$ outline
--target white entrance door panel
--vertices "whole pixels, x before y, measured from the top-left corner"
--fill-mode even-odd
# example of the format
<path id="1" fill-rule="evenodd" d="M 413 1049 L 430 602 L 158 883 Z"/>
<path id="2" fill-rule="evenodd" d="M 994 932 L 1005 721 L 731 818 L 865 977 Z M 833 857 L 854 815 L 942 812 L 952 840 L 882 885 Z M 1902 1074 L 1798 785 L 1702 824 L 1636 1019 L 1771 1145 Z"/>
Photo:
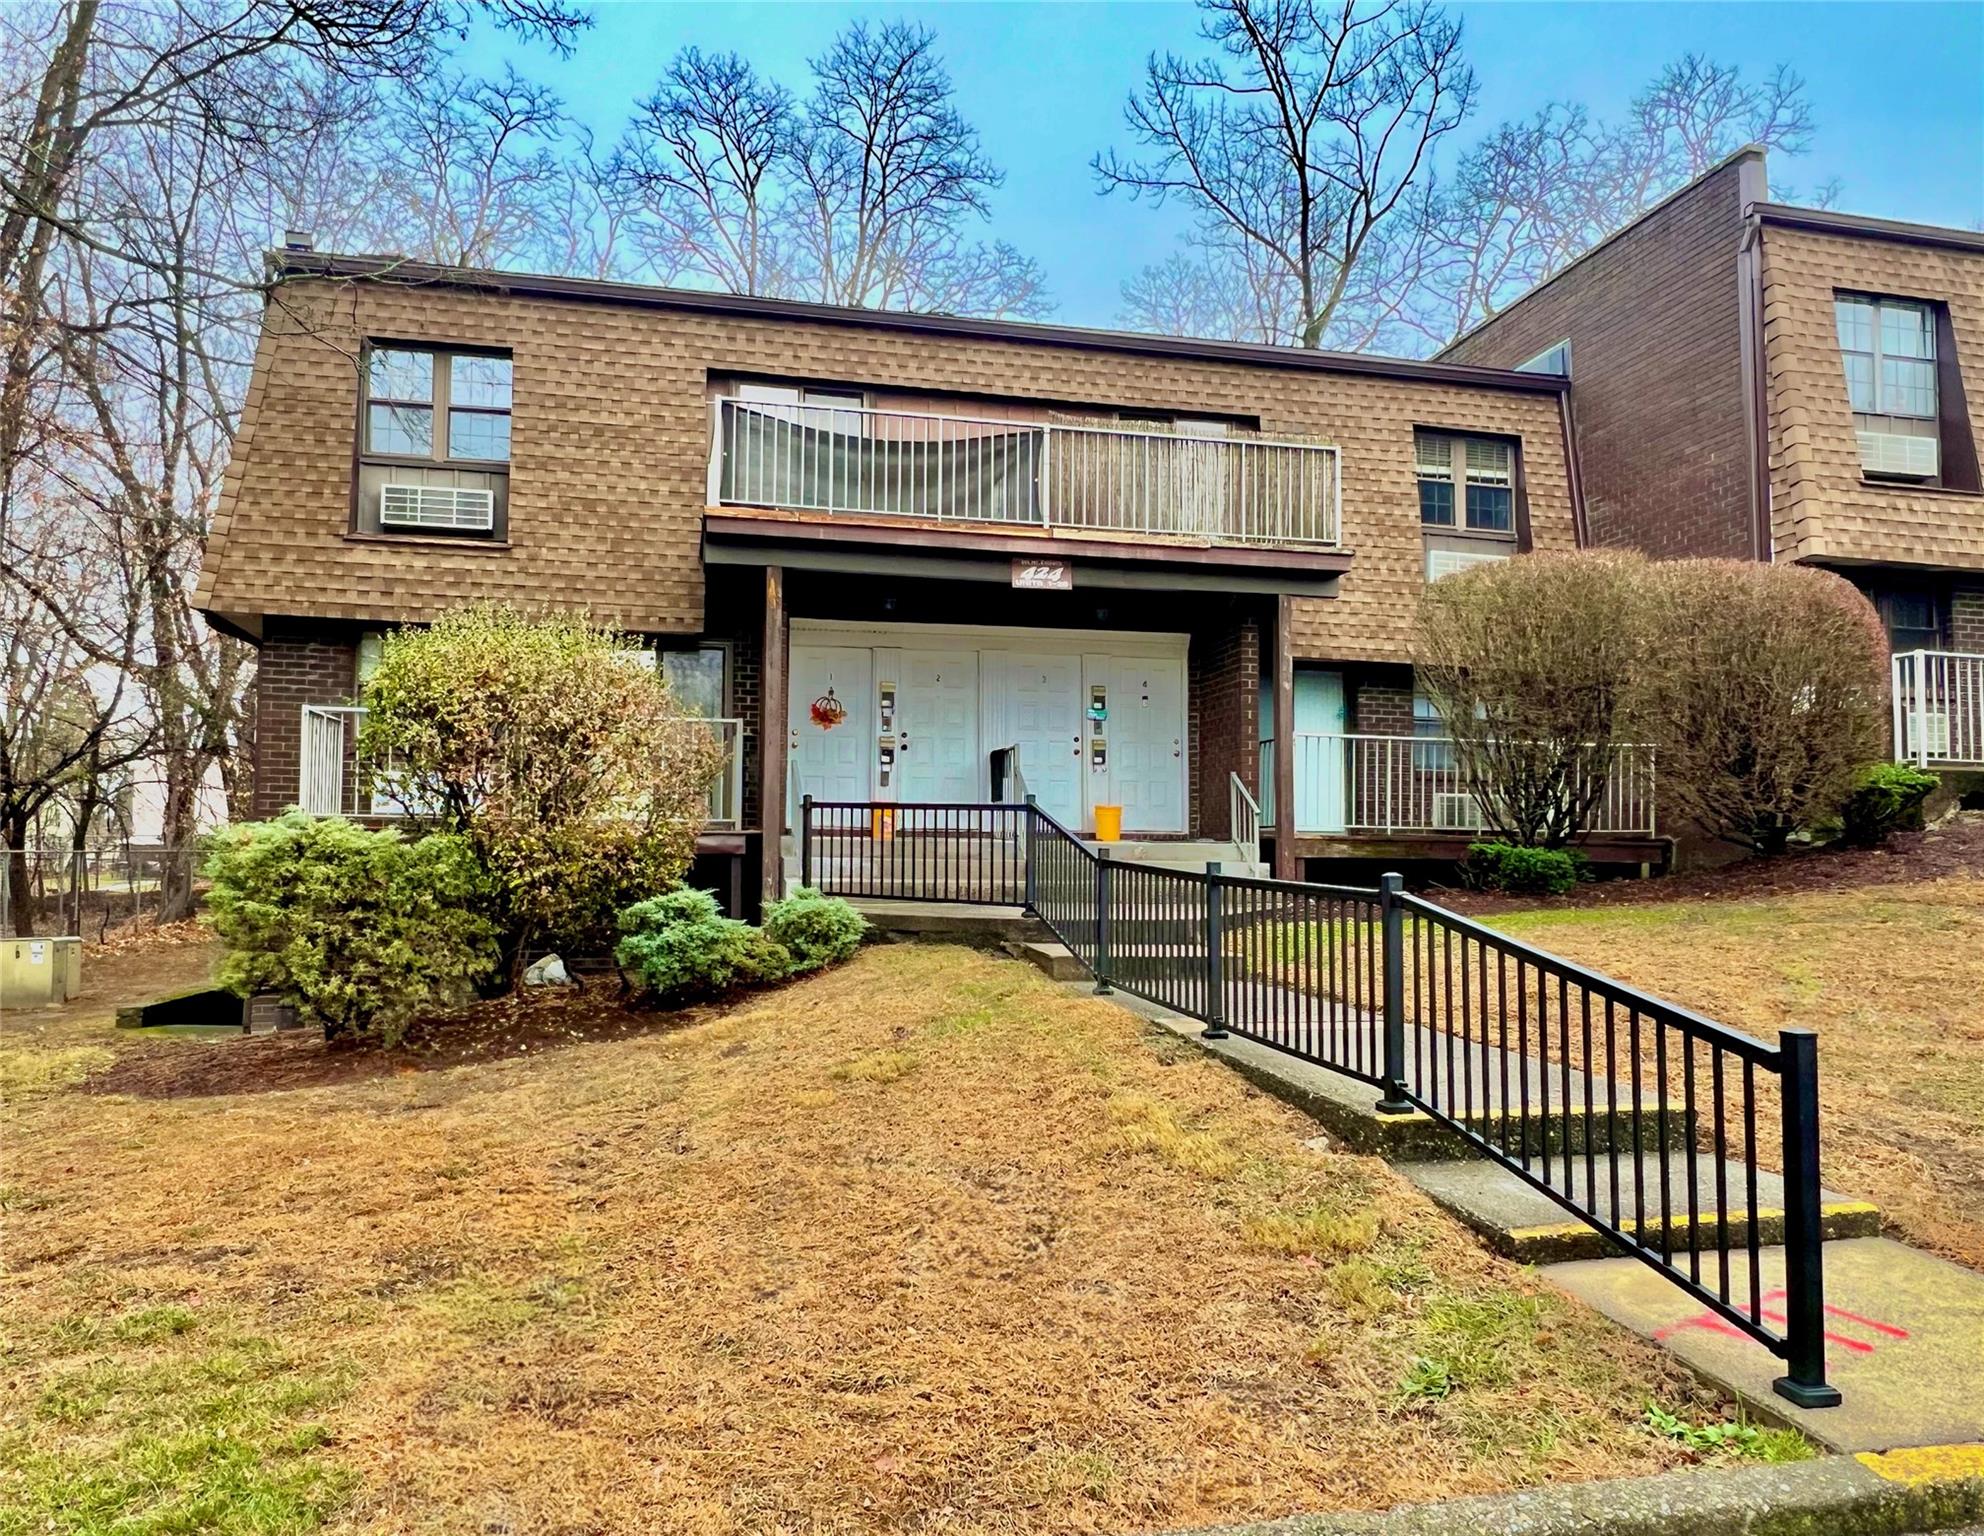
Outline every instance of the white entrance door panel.
<path id="1" fill-rule="evenodd" d="M 876 736 L 870 719 L 872 656 L 870 649 L 794 644 L 791 649 L 791 675 L 789 689 L 789 747 L 797 794 L 809 794 L 817 800 L 870 800 Z"/>
<path id="2" fill-rule="evenodd" d="M 1345 828 L 1346 747 L 1341 738 L 1346 721 L 1342 673 L 1333 671 L 1297 670 L 1294 677 L 1296 832 L 1341 833 Z"/>
<path id="3" fill-rule="evenodd" d="M 1084 819 L 1082 669 L 1080 657 L 1072 654 L 1014 653 L 1004 658 L 1011 741 L 1019 746 L 1020 763 L 1027 790 L 1036 797 L 1041 808 L 1067 828 L 1080 831 Z"/>
<path id="4" fill-rule="evenodd" d="M 979 655 L 975 649 L 905 649 L 900 652 L 902 673 L 898 715 L 898 799 L 902 802 L 970 802 L 983 799 L 985 774 L 979 747 Z"/>
<path id="5" fill-rule="evenodd" d="M 1125 833 L 1181 833 L 1186 830 L 1185 761 L 1185 683 L 1183 658 L 1090 656 L 1086 658 L 1085 703 L 1097 681 L 1106 684 L 1108 717 L 1100 728 L 1108 747 L 1108 763 L 1103 771 L 1090 770 L 1091 803 L 1115 803 L 1122 806 Z"/>

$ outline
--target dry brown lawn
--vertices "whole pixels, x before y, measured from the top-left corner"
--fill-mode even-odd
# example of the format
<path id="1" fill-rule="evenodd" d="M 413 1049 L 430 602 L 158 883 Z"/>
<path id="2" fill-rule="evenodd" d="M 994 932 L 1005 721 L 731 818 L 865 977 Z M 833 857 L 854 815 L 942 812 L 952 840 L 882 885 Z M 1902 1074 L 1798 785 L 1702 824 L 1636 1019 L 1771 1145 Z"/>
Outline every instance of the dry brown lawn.
<path id="1" fill-rule="evenodd" d="M 872 947 L 839 971 L 681 1020 L 624 1017 L 603 1041 L 532 1027 L 450 1058 L 335 1056 L 299 1037 L 205 1043 L 114 1038 L 105 993 L 205 965 L 204 949 L 103 965 L 96 1003 L 4 1022 L 7 1337 L 0 1401 L 0 1531 L 667 1531 L 1092 1531 L 1175 1527 L 1665 1469 L 1691 1453 L 1644 1427 L 1647 1403 L 1720 1418 L 1669 1360 L 1491 1256 L 1381 1164 L 1326 1148 L 1307 1121 L 1108 1004 L 1065 995 L 1025 966 L 950 947 Z"/>
<path id="2" fill-rule="evenodd" d="M 1879 1201 L 1890 1224 L 1912 1242 L 1984 1269 L 1984 878 L 1975 876 L 1738 900 L 1665 902 L 1505 914 L 1485 919 L 1507 932 L 1769 1040 L 1783 1027 L 1806 1026 L 1819 1032 L 1824 1170 L 1829 1187 Z"/>

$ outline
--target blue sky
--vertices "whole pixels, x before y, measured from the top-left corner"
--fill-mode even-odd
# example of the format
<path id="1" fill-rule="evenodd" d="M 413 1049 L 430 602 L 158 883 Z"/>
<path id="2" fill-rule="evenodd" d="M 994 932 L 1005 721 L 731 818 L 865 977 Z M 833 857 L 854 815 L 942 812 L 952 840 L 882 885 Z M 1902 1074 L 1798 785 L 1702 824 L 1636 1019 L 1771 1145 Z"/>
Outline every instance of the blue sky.
<path id="1" fill-rule="evenodd" d="M 799 92 L 805 90 L 807 61 L 852 17 L 915 19 L 935 30 L 962 108 L 1008 179 L 994 200 L 996 232 L 1043 262 L 1062 321 L 1112 324 L 1123 277 L 1167 252 L 1182 220 L 1097 192 L 1088 161 L 1099 148 L 1129 145 L 1121 107 L 1151 50 L 1195 51 L 1196 14 L 1187 0 L 1052 4 L 1039 0 L 959 0 L 938 4 L 712 3 L 612 0 L 593 7 L 597 22 L 568 62 L 499 39 L 477 38 L 468 63 L 490 69 L 507 56 L 561 91 L 573 112 L 609 142 L 671 55 L 685 44 L 742 53 Z M 1803 189 L 1837 178 L 1843 210 L 1966 227 L 1984 227 L 1984 0 L 1973 3 L 1581 3 L 1507 0 L 1450 7 L 1463 18 L 1467 52 L 1481 82 L 1480 107 L 1461 137 L 1559 98 L 1581 100 L 1598 116 L 1614 114 L 1663 63 L 1691 49 L 1743 65 L 1750 76 L 1786 62 L 1806 79 L 1818 127 L 1809 153 L 1772 164 L 1773 184 Z"/>

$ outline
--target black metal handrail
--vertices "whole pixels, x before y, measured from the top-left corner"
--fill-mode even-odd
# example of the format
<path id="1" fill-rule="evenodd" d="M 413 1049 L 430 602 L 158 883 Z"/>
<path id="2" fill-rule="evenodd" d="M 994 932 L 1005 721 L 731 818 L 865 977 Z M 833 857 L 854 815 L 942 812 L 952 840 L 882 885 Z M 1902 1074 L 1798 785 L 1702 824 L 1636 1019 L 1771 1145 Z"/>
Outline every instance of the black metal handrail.
<path id="1" fill-rule="evenodd" d="M 1202 1023 L 1208 1039 L 1236 1035 L 1378 1087 L 1383 1114 L 1423 1112 L 1787 1361 L 1777 1392 L 1806 1407 L 1839 1402 L 1825 1375 L 1816 1038 L 1809 1030 L 1785 1029 L 1774 1046 L 1404 892 L 1395 873 L 1371 888 L 1273 880 L 1118 860 L 1065 827 L 1028 797 L 1025 804 L 889 805 L 877 802 L 803 802 L 801 824 L 802 879 L 832 894 L 1019 906 L 1041 919 L 1105 991 L 1120 989 Z M 1763 1289 L 1762 1254 L 1766 1218 L 1782 1223 L 1786 1278 L 1782 1294 Z M 1783 1209 L 1765 1207 L 1761 1150 L 1777 1136 Z M 1732 1221 L 1731 1182 L 1742 1202 Z"/>

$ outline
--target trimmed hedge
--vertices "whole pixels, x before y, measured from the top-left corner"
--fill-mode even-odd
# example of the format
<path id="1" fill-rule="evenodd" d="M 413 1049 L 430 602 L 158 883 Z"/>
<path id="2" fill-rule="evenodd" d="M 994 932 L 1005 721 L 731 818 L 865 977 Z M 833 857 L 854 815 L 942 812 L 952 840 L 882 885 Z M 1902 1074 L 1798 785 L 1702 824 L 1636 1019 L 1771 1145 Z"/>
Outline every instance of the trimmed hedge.
<path id="1" fill-rule="evenodd" d="M 810 887 L 797 887 L 786 899 L 766 905 L 763 930 L 789 953 L 795 974 L 809 971 L 850 958 L 862 942 L 868 927 L 866 920 L 843 899 L 825 896 Z"/>
<path id="2" fill-rule="evenodd" d="M 1872 765 L 1861 772 L 1842 810 L 1842 840 L 1852 846 L 1870 848 L 1881 846 L 1896 831 L 1922 829 L 1924 804 L 1941 782 L 1937 776 L 1905 763 L 1888 762 Z"/>
<path id="3" fill-rule="evenodd" d="M 1478 887 L 1513 894 L 1561 895 L 1567 893 L 1586 877 L 1588 861 L 1583 854 L 1571 849 L 1520 846 L 1504 842 L 1478 842 L 1470 845 L 1463 868 L 1469 880 Z"/>

